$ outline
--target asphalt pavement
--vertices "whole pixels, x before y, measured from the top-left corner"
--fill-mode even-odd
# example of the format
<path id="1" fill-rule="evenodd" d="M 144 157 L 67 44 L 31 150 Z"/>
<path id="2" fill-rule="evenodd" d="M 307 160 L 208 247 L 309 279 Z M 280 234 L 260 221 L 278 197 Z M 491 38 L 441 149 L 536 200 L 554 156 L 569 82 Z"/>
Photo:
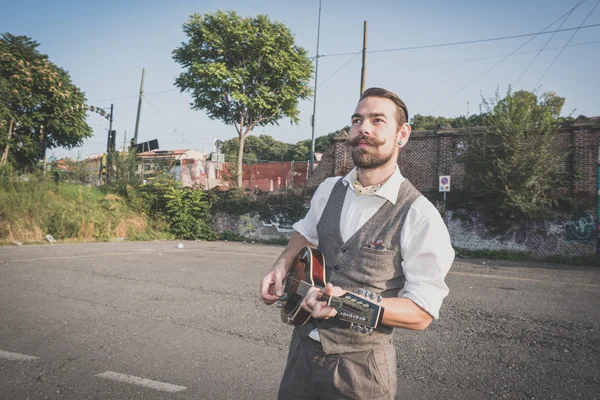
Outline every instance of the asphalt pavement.
<path id="1" fill-rule="evenodd" d="M 183 249 L 177 248 L 179 242 L 163 241 L 0 247 L 0 399 L 274 399 L 286 357 L 291 328 L 280 322 L 278 308 L 265 306 L 258 297 L 259 283 L 283 247 L 240 242 L 183 242 Z M 451 291 L 442 308 L 441 317 L 423 332 L 396 330 L 398 399 L 600 399 L 600 268 L 544 264 L 457 259 L 447 279 Z"/>

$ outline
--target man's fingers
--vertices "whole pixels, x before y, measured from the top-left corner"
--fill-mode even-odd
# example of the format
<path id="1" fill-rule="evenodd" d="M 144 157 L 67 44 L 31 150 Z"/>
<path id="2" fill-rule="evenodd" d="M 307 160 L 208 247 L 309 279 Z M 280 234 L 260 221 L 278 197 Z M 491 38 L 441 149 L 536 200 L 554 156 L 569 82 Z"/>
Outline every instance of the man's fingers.
<path id="1" fill-rule="evenodd" d="M 343 289 L 337 286 L 331 285 L 333 284 L 328 283 L 325 288 L 325 294 L 329 295 L 330 296 L 337 296 L 335 297 L 343 296 L 345 292 Z"/>
<path id="2" fill-rule="evenodd" d="M 326 302 L 317 302 L 317 303 L 313 309 L 311 315 L 315 318 L 324 318 L 326 319 L 335 316 L 337 313 L 336 309 L 330 306 L 326 306 Z"/>
<path id="3" fill-rule="evenodd" d="M 274 273 L 269 273 L 261 282 L 261 298 L 265 304 L 269 305 L 272 304 L 278 300 L 280 296 L 275 295 L 274 282 Z"/>
<path id="4" fill-rule="evenodd" d="M 283 295 L 283 285 L 282 283 L 284 278 L 281 273 L 277 270 L 276 270 L 274 274 L 274 284 L 275 294 L 280 297 Z"/>
<path id="5" fill-rule="evenodd" d="M 264 277 L 261 282 L 261 288 L 260 293 L 261 291 L 261 297 L 265 298 L 265 296 L 269 296 L 270 295 L 269 291 L 272 281 L 269 276 L 270 275 L 268 275 Z"/>

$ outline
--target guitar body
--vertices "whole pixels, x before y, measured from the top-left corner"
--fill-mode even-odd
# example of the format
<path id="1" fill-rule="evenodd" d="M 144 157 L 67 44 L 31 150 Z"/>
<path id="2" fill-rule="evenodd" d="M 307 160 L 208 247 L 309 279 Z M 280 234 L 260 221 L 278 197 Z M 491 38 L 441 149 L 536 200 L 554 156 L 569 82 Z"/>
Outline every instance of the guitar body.
<path id="1" fill-rule="evenodd" d="M 326 285 L 325 274 L 325 263 L 324 256 L 319 250 L 312 248 L 304 247 L 297 255 L 291 268 L 286 278 L 284 289 L 285 302 L 282 306 L 281 311 L 281 317 L 283 322 L 298 326 L 302 326 L 311 318 L 311 314 L 302 308 L 300 305 L 306 294 L 306 288 L 313 286 L 323 289 Z"/>
<path id="2" fill-rule="evenodd" d="M 302 308 L 301 304 L 310 289 L 314 287 L 323 292 L 326 285 L 326 275 L 324 255 L 318 249 L 304 247 L 298 253 L 284 283 L 284 292 L 277 305 L 281 308 L 281 317 L 284 323 L 302 327 L 311 317 L 311 313 Z M 347 292 L 338 297 L 322 294 L 319 300 L 336 309 L 337 313 L 336 317 L 349 323 L 349 328 L 357 330 L 362 333 L 371 334 L 380 322 L 383 315 L 384 308 L 378 305 L 382 297 L 360 289 L 358 294 Z"/>

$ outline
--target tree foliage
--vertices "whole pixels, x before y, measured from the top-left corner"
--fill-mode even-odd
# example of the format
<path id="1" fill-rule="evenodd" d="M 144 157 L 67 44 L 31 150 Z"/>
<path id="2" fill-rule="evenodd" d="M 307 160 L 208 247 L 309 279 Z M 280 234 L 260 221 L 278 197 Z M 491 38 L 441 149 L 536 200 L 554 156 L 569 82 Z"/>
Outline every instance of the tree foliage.
<path id="1" fill-rule="evenodd" d="M 476 126 L 483 126 L 487 123 L 486 120 L 487 116 L 485 112 L 480 114 L 474 114 L 467 117 L 462 115 L 455 118 L 438 116 L 439 117 L 416 114 L 411 118 L 411 126 L 413 131 L 434 130 L 447 127 L 456 128 L 466 128 Z"/>
<path id="2" fill-rule="evenodd" d="M 189 40 L 173 51 L 173 58 L 185 69 L 174 82 L 182 91 L 189 91 L 194 99 L 192 107 L 198 110 L 205 110 L 210 118 L 220 120 L 235 127 L 239 138 L 238 170 L 241 170 L 245 140 L 255 127 L 277 123 L 286 116 L 294 123 L 299 122 L 298 99 L 305 99 L 312 93 L 308 85 L 312 74 L 312 62 L 308 59 L 306 50 L 296 45 L 293 36 L 287 27 L 281 23 L 270 21 L 267 16 L 243 17 L 232 11 L 228 12 L 218 11 L 212 14 L 193 14 L 182 27 Z M 237 179 L 241 187 L 241 173 Z"/>
<path id="3" fill-rule="evenodd" d="M 39 44 L 27 36 L 14 36 L 5 32 L 0 39 L 0 151 L 10 154 L 11 158 L 21 167 L 33 166 L 42 157 L 42 145 L 47 149 L 58 147 L 72 148 L 81 145 L 84 138 L 91 136 L 93 130 L 85 123 L 85 111 L 82 106 L 85 100 L 83 92 L 72 83 L 68 73 L 48 60 L 48 56 L 40 53 L 37 49 Z M 11 120 L 16 122 L 11 137 L 7 137 Z"/>
<path id="4" fill-rule="evenodd" d="M 309 161 L 310 155 L 311 139 L 302 140 L 294 144 L 287 143 L 275 140 L 273 137 L 264 134 L 259 136 L 250 136 L 246 139 L 244 147 L 244 158 L 245 162 L 278 161 L 288 162 L 291 161 Z M 343 131 L 349 132 L 349 126 L 345 127 L 315 139 L 315 152 L 325 153 L 333 144 L 333 138 L 338 135 Z M 227 161 L 232 161 L 236 158 L 239 151 L 239 139 L 234 138 L 229 140 L 224 141 L 221 151 L 225 156 Z"/>
<path id="5" fill-rule="evenodd" d="M 469 140 L 465 156 L 467 172 L 465 180 L 465 187 L 469 194 L 470 207 L 477 211 L 490 226 L 502 229 L 523 218 L 547 217 L 551 215 L 563 174 L 559 171 L 561 161 L 566 155 L 553 151 L 556 136 L 561 124 L 560 114 L 565 99 L 553 93 L 545 93 L 538 97 L 535 93 L 521 91 L 512 93 L 509 88 L 504 98 L 500 98 L 498 91 L 494 99 L 484 100 L 483 105 L 487 112 L 486 123 L 488 127 L 482 136 L 474 136 Z"/>

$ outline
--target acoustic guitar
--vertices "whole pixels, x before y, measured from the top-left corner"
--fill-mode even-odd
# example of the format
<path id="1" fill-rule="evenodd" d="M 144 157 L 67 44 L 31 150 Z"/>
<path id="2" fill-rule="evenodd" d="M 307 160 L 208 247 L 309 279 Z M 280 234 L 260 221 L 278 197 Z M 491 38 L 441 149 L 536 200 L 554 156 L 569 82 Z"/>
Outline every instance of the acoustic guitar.
<path id="1" fill-rule="evenodd" d="M 323 253 L 315 248 L 304 247 L 298 253 L 285 279 L 284 292 L 276 305 L 281 308 L 281 317 L 284 323 L 296 326 L 301 326 L 311 319 L 311 314 L 305 310 L 300 305 L 311 287 L 317 287 L 322 293 L 326 284 L 325 261 Z M 337 318 L 350 323 L 350 328 L 366 334 L 371 334 L 381 321 L 384 309 L 376 303 L 381 301 L 381 297 L 360 289 L 357 294 L 347 292 L 338 297 L 322 294 L 320 301 L 326 301 L 328 305 L 334 307 L 337 311 Z"/>

